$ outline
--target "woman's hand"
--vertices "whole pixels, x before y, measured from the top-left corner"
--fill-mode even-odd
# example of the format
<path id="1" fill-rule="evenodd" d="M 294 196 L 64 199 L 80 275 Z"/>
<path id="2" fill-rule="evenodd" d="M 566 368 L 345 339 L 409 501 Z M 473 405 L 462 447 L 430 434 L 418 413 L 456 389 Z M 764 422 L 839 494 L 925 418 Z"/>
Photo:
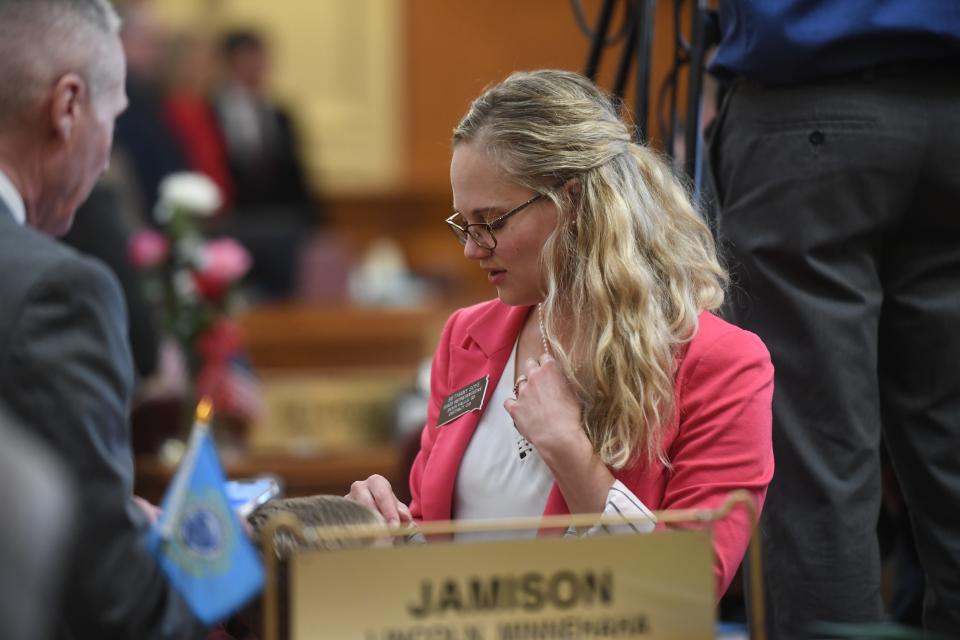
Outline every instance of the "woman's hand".
<path id="1" fill-rule="evenodd" d="M 365 480 L 353 482 L 350 491 L 345 497 L 361 504 L 381 514 L 388 524 L 394 526 L 412 523 L 413 519 L 409 509 L 406 505 L 398 500 L 389 481 L 381 475 L 373 474 Z"/>
<path id="2" fill-rule="evenodd" d="M 588 455 L 592 450 L 581 429 L 581 404 L 571 388 L 559 365 L 550 354 L 542 354 L 539 360 L 528 358 L 522 365 L 516 388 L 516 397 L 505 400 L 504 406 L 519 431 L 541 454 L 547 460 L 552 457 L 563 457 L 576 452 L 570 450 L 572 446 L 579 450 L 586 442 L 584 453 Z"/>
<path id="3" fill-rule="evenodd" d="M 553 474 L 568 506 L 572 513 L 601 513 L 608 492 L 615 479 L 594 451 L 589 439 L 581 427 L 582 407 L 556 361 L 547 353 L 538 360 L 530 358 L 525 361 L 516 387 L 516 399 L 505 400 L 504 407 L 512 418 L 518 430 L 536 449 Z"/>

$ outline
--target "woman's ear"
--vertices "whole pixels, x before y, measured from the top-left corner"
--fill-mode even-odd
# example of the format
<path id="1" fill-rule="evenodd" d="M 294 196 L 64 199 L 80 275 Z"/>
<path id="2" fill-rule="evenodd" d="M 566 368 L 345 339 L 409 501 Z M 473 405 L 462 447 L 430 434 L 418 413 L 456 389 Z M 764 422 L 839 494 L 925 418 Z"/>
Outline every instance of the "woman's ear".
<path id="1" fill-rule="evenodd" d="M 579 205 L 579 200 L 581 195 L 582 187 L 579 178 L 570 178 L 564 182 L 561 188 L 565 196 L 571 204 L 575 212 Z M 575 215 L 570 219 L 570 225 L 575 228 L 577 224 L 577 219 Z"/>
<path id="2" fill-rule="evenodd" d="M 573 201 L 578 200 L 581 194 L 581 184 L 579 178 L 570 178 L 563 183 L 562 188 L 568 197 Z"/>

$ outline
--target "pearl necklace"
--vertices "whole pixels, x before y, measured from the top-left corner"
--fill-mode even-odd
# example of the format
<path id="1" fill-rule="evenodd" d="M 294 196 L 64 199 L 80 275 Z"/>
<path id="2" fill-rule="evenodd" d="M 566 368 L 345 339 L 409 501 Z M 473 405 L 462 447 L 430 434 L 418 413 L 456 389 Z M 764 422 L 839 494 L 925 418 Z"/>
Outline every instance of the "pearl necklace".
<path id="1" fill-rule="evenodd" d="M 538 303 L 537 308 L 539 329 L 540 331 L 543 350 L 544 354 L 550 354 L 549 344 L 546 335 L 545 325 L 543 320 L 542 303 Z"/>

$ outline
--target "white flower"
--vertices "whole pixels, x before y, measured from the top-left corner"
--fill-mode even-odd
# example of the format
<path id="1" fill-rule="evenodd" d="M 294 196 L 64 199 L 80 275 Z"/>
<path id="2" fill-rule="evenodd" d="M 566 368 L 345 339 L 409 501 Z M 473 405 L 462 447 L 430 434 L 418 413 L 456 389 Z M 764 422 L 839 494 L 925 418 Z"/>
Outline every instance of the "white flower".
<path id="1" fill-rule="evenodd" d="M 194 215 L 201 217 L 208 217 L 214 214 L 220 207 L 222 203 L 222 197 L 219 189 L 215 183 L 203 174 L 192 172 L 178 172 L 166 176 L 159 185 L 159 201 L 157 209 L 157 217 L 160 222 L 166 221 L 175 209 L 182 209 Z"/>

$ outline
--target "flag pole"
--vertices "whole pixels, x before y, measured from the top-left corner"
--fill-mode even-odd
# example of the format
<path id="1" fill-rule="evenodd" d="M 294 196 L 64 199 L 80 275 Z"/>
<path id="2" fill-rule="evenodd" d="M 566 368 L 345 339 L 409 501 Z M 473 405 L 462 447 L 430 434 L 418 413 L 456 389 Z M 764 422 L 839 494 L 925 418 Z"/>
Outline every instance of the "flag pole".
<path id="1" fill-rule="evenodd" d="M 195 412 L 195 418 L 185 453 L 178 466 L 173 479 L 170 500 L 161 515 L 160 532 L 161 539 L 168 540 L 172 536 L 175 523 L 187 490 L 189 475 L 188 471 L 192 468 L 199 449 L 201 437 L 209 432 L 209 428 L 213 413 L 213 405 L 209 397 L 203 396 L 199 402 Z"/>

